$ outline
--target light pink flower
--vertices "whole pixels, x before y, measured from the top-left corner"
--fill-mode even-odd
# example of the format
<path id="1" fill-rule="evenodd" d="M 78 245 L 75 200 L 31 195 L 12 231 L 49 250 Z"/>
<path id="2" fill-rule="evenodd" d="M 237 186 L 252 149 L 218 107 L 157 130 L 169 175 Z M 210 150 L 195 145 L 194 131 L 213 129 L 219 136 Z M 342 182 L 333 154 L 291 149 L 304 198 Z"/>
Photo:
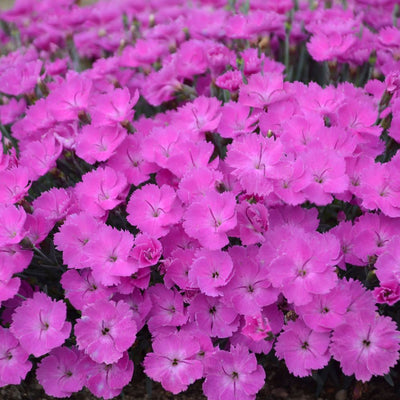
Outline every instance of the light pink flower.
<path id="1" fill-rule="evenodd" d="M 13 321 L 11 325 L 10 330 L 19 341 L 21 345 L 28 353 L 32 353 L 35 357 L 39 357 L 47 353 L 54 348 L 62 345 L 69 336 L 71 329 L 71 324 L 65 321 L 66 317 L 66 305 L 61 301 L 54 301 L 44 293 L 36 292 L 33 297 L 26 300 L 15 311 L 12 317 Z"/>
<path id="2" fill-rule="evenodd" d="M 160 335 L 156 337 L 153 343 L 153 352 L 147 354 L 144 361 L 145 373 L 152 379 L 161 382 L 164 389 L 176 394 L 187 389 L 188 386 L 203 376 L 203 365 L 196 357 L 200 349 L 199 343 L 190 334 L 181 331 L 171 335 L 166 336 Z"/>
<path id="3" fill-rule="evenodd" d="M 75 326 L 75 333 L 79 349 L 83 350 L 94 362 L 110 364 L 115 363 L 123 357 L 124 353 L 134 342 L 136 338 L 137 328 L 131 311 L 129 305 L 122 301 L 117 302 L 101 299 L 83 309 L 82 316 L 77 322 Z"/>

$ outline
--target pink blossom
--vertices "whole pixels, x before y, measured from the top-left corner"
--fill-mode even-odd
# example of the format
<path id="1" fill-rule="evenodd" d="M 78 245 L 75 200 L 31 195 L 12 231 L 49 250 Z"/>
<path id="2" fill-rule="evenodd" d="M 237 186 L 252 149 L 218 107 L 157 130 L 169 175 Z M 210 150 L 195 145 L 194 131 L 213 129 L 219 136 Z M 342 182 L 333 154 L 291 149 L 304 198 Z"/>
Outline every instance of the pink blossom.
<path id="1" fill-rule="evenodd" d="M 206 379 L 203 384 L 203 391 L 209 400 L 229 399 L 236 400 L 254 400 L 258 391 L 263 387 L 265 378 L 265 373 L 262 367 L 258 365 L 255 355 L 248 352 L 247 348 L 239 345 L 235 347 L 232 347 L 230 351 L 216 350 L 214 354 L 208 359 L 205 374 Z"/>
<path id="2" fill-rule="evenodd" d="M 119 126 L 108 125 L 103 126 L 85 125 L 82 129 L 76 140 L 76 154 L 81 158 L 90 164 L 93 164 L 97 161 L 106 161 L 114 154 L 126 137 L 126 130 Z"/>
<path id="3" fill-rule="evenodd" d="M 47 395 L 59 397 L 63 398 L 71 396 L 75 392 L 80 391 L 83 387 L 86 381 L 86 370 L 84 362 L 84 356 L 74 347 L 70 348 L 66 347 L 57 347 L 50 352 L 50 354 L 41 360 L 36 371 L 36 376 L 39 382 L 43 387 Z"/>
<path id="4" fill-rule="evenodd" d="M 95 238 L 95 234 L 100 227 L 100 223 L 93 217 L 89 214 L 82 212 L 83 213 L 69 215 L 54 236 L 54 242 L 58 250 L 63 251 L 63 262 L 71 268 L 85 268 L 87 259 L 86 250 L 86 245 Z"/>
<path id="5" fill-rule="evenodd" d="M 127 219 L 132 225 L 136 225 L 142 232 L 157 238 L 164 236 L 169 232 L 170 226 L 180 221 L 182 210 L 180 204 L 172 187 L 168 185 L 162 185 L 161 188 L 152 184 L 148 184 L 133 193 L 128 203 L 127 208 L 128 215 Z"/>
<path id="6" fill-rule="evenodd" d="M 7 328 L 0 327 L 0 387 L 6 386 L 10 384 L 20 384 L 32 367 L 32 363 L 28 361 L 29 353 L 22 348 L 17 340 Z"/>
<path id="7" fill-rule="evenodd" d="M 134 259 L 138 264 L 139 268 L 148 267 L 157 264 L 162 254 L 162 246 L 160 241 L 149 235 L 145 234 L 138 234 L 135 238 L 134 242 L 134 246 L 130 253 L 130 257 Z"/>
<path id="8" fill-rule="evenodd" d="M 87 213 L 96 217 L 103 217 L 107 211 L 111 210 L 125 200 L 127 185 L 126 177 L 121 173 L 109 167 L 99 168 L 84 175 L 83 174 L 82 181 L 75 186 L 75 193 L 81 207 L 83 207 L 82 211 L 86 211 Z"/>
<path id="9" fill-rule="evenodd" d="M 280 359 L 284 359 L 287 366 L 290 372 L 299 377 L 303 377 L 311 375 L 312 370 L 323 368 L 328 362 L 330 358 L 329 349 L 330 340 L 328 332 L 316 332 L 307 327 L 301 319 L 297 319 L 295 322 L 289 321 L 282 332 L 279 336 L 275 346 L 276 355 Z"/>
<path id="10" fill-rule="evenodd" d="M 262 340 L 266 338 L 271 331 L 271 327 L 268 320 L 260 314 L 257 316 L 253 316 L 245 315 L 245 326 L 242 328 L 241 333 L 246 336 L 257 342 Z"/>
<path id="11" fill-rule="evenodd" d="M 195 257 L 188 273 L 189 281 L 192 285 L 193 288 L 199 288 L 206 296 L 216 297 L 222 294 L 221 288 L 225 286 L 232 277 L 233 265 L 232 259 L 228 253 L 217 250 L 211 250 L 203 249 L 195 252 Z"/>
<path id="12" fill-rule="evenodd" d="M 2 222 L 0 226 L 0 247 L 4 246 L 18 243 L 24 238 L 25 234 L 24 226 L 26 218 L 26 213 L 22 207 L 14 207 L 13 205 L 7 206 L 0 204 L 0 219 Z"/>
<path id="13" fill-rule="evenodd" d="M 25 167 L 15 167 L 0 172 L 0 202 L 5 205 L 10 205 L 18 202 L 27 194 L 31 184 L 30 180 L 31 176 L 28 169 Z"/>
<path id="14" fill-rule="evenodd" d="M 190 204 L 185 213 L 183 225 L 186 233 L 190 236 L 196 239 L 206 248 L 212 250 L 217 250 L 228 244 L 227 232 L 236 226 L 237 221 L 235 208 L 236 202 L 234 195 L 232 193 L 226 192 L 220 194 L 216 192 L 212 191 L 205 194 L 203 198 L 197 200 Z"/>
<path id="15" fill-rule="evenodd" d="M 369 380 L 374 376 L 388 374 L 390 367 L 394 366 L 399 358 L 400 340 L 396 325 L 389 317 L 379 316 L 365 318 L 361 313 L 356 318 L 352 318 L 349 322 L 341 325 L 335 329 L 332 338 L 331 352 L 334 358 L 339 361 L 344 374 L 349 375 L 355 374 L 356 379 L 364 382 Z"/>
<path id="16" fill-rule="evenodd" d="M 216 86 L 229 91 L 234 92 L 238 91 L 240 86 L 243 82 L 242 74 L 241 72 L 236 70 L 231 70 L 233 71 L 228 71 L 224 73 L 216 78 L 215 83 Z"/>
<path id="17" fill-rule="evenodd" d="M 239 102 L 244 105 L 252 107 L 261 108 L 267 107 L 272 104 L 284 100 L 287 96 L 287 95 L 284 89 L 282 74 L 275 73 L 265 76 L 260 73 L 250 75 L 247 85 L 242 85 L 239 94 Z"/>
<path id="18" fill-rule="evenodd" d="M 136 338 L 137 327 L 130 309 L 129 305 L 122 301 L 116 302 L 103 299 L 99 299 L 96 303 L 92 303 L 83 309 L 82 316 L 77 322 L 75 326 L 75 333 L 79 349 L 84 351 L 94 362 L 110 364 L 115 363 L 123 357 L 124 353 L 134 342 Z"/>
<path id="19" fill-rule="evenodd" d="M 373 292 L 375 298 L 378 303 L 385 303 L 391 306 L 397 303 L 400 299 L 400 286 L 399 282 L 395 281 L 385 282 L 380 284 L 380 287 L 376 287 Z"/>
<path id="20" fill-rule="evenodd" d="M 137 272 L 138 266 L 129 259 L 130 253 L 133 246 L 134 237 L 129 231 L 121 231 L 108 225 L 100 225 L 96 237 L 85 246 L 86 256 L 85 264 L 92 269 L 93 277 L 104 285 L 109 286 L 119 283 L 119 277 L 125 276 L 129 276 Z"/>
<path id="21" fill-rule="evenodd" d="M 273 138 L 265 138 L 260 135 L 247 135 L 240 139 L 235 140 L 228 148 L 226 162 L 229 167 L 233 168 L 232 175 L 238 179 L 243 189 L 249 194 L 255 194 L 261 196 L 265 196 L 272 192 L 273 188 L 273 180 L 278 178 L 281 174 L 279 164 L 283 154 L 283 146 L 279 139 L 275 141 Z"/>
<path id="22" fill-rule="evenodd" d="M 164 389 L 176 394 L 185 390 L 192 383 L 203 376 L 203 367 L 201 362 L 195 358 L 200 349 L 200 347 L 195 338 L 185 332 L 178 332 L 168 336 L 157 336 L 153 342 L 153 352 L 146 355 L 144 362 L 145 373 L 151 378 L 161 383 Z"/>
<path id="23" fill-rule="evenodd" d="M 226 305 L 219 297 L 210 297 L 199 293 L 192 301 L 188 309 L 190 315 L 190 319 L 195 322 L 202 331 L 212 337 L 218 337 L 220 338 L 231 337 L 233 332 L 237 331 L 239 326 L 239 320 L 237 311 L 233 307 Z"/>
<path id="24" fill-rule="evenodd" d="M 81 310 L 86 306 L 101 299 L 110 298 L 113 293 L 112 289 L 103 285 L 98 281 L 95 280 L 89 269 L 84 269 L 79 272 L 75 270 L 69 270 L 64 273 L 61 278 L 61 284 L 65 292 L 65 295 L 71 303 L 76 309 Z"/>
<path id="25" fill-rule="evenodd" d="M 88 376 L 85 386 L 96 396 L 106 399 L 111 399 L 119 395 L 124 387 L 131 381 L 134 369 L 134 364 L 129 358 L 128 352 L 124 352 L 122 357 L 115 364 L 96 363 L 89 358 L 86 362 L 86 372 Z"/>
<path id="26" fill-rule="evenodd" d="M 148 326 L 150 331 L 152 332 L 164 326 L 172 326 L 174 327 L 184 325 L 186 322 L 188 317 L 183 302 L 183 298 L 178 292 L 173 289 L 169 290 L 163 284 L 157 284 L 154 286 L 150 287 L 148 291 L 153 305 L 151 312 L 149 313 Z"/>
<path id="27" fill-rule="evenodd" d="M 47 353 L 54 348 L 62 345 L 69 336 L 71 329 L 71 323 L 65 321 L 66 317 L 66 305 L 61 301 L 54 301 L 44 293 L 38 292 L 31 298 L 24 301 L 15 311 L 12 317 L 13 321 L 11 325 L 10 330 L 19 341 L 21 345 L 28 353 L 32 353 L 35 357 L 39 357 Z"/>

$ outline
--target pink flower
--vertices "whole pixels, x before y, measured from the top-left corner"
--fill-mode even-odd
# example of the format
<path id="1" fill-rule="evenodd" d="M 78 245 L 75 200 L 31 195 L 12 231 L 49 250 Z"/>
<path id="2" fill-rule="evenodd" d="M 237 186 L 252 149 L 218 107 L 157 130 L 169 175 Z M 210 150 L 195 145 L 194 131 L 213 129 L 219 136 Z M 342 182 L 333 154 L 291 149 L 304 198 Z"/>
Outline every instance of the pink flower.
<path id="1" fill-rule="evenodd" d="M 97 280 L 107 287 L 119 283 L 119 277 L 125 276 L 129 276 L 137 272 L 138 267 L 133 261 L 129 260 L 130 252 L 133 246 L 134 237 L 129 231 L 121 231 L 106 224 L 99 226 L 96 237 L 88 243 L 85 247 L 87 259 L 85 260 L 86 266 L 91 267 L 93 276 Z"/>
<path id="2" fill-rule="evenodd" d="M 94 279 L 89 269 L 84 269 L 79 272 L 75 270 L 69 270 L 64 273 L 61 278 L 61 283 L 65 293 L 65 295 L 71 303 L 76 309 L 81 310 L 86 306 L 104 298 L 110 298 L 113 293 L 113 289 L 108 287 L 103 286 L 100 282 Z"/>
<path id="3" fill-rule="evenodd" d="M 25 351 L 8 329 L 0 327 L 0 387 L 6 386 L 10 384 L 20 384 L 32 367 L 32 363 L 28 361 L 29 353 Z"/>
<path id="4" fill-rule="evenodd" d="M 199 198 L 190 205 L 185 212 L 183 225 L 186 233 L 199 241 L 201 245 L 211 250 L 217 250 L 228 244 L 227 232 L 236 226 L 237 221 L 235 208 L 236 204 L 235 196 L 229 192 L 219 193 L 212 191 L 205 194 L 203 198 Z"/>
<path id="5" fill-rule="evenodd" d="M 341 325 L 335 329 L 332 338 L 331 352 L 334 358 L 340 362 L 343 372 L 347 375 L 355 374 L 356 379 L 365 382 L 369 380 L 374 376 L 388 374 L 390 367 L 394 366 L 399 358 L 400 340 L 399 332 L 396 329 L 396 324 L 388 317 L 376 315 L 371 318 L 359 313 L 357 317 L 349 319 L 347 323 Z"/>
<path id="6" fill-rule="evenodd" d="M 330 358 L 329 350 L 330 338 L 328 332 L 321 333 L 314 331 L 307 327 L 301 319 L 297 319 L 295 322 L 289 321 L 284 330 L 279 336 L 275 346 L 276 355 L 280 359 L 284 359 L 287 366 L 290 372 L 299 377 L 303 377 L 311 375 L 312 370 L 323 368 L 328 362 Z"/>
<path id="7" fill-rule="evenodd" d="M 138 264 L 139 268 L 147 267 L 155 265 L 159 260 L 162 254 L 162 246 L 160 241 L 146 234 L 138 234 L 135 238 L 134 242 L 134 246 L 130 253 L 130 257 L 132 257 Z"/>
<path id="8" fill-rule="evenodd" d="M 234 263 L 234 267 L 233 276 L 229 283 L 223 288 L 224 296 L 222 300 L 225 304 L 233 306 L 238 312 L 244 315 L 258 315 L 262 307 L 272 304 L 277 301 L 279 291 L 272 286 L 268 278 L 268 269 L 263 266 L 258 262 L 257 257 L 258 248 L 254 246 L 245 247 L 235 246 L 229 249 L 229 253 Z"/>
<path id="9" fill-rule="evenodd" d="M 69 215 L 66 219 L 63 225 L 59 228 L 59 232 L 55 233 L 54 238 L 54 242 L 58 250 L 62 251 L 64 264 L 68 265 L 71 268 L 85 268 L 87 259 L 86 246 L 95 238 L 95 234 L 100 227 L 100 223 L 95 218 L 83 212 L 82 213 Z"/>
<path id="10" fill-rule="evenodd" d="M 115 363 L 123 357 L 124 353 L 134 342 L 136 338 L 137 328 L 131 311 L 129 305 L 122 301 L 117 302 L 101 299 L 83 309 L 82 316 L 75 325 L 75 333 L 79 349 L 83 350 L 95 362 L 108 364 Z"/>
<path id="11" fill-rule="evenodd" d="M 82 129 L 76 140 L 76 154 L 81 158 L 90 164 L 93 164 L 97 161 L 106 161 L 114 154 L 126 137 L 126 130 L 120 126 L 110 125 L 101 126 L 85 125 Z"/>
<path id="12" fill-rule="evenodd" d="M 71 324 L 65 321 L 66 317 L 66 305 L 61 301 L 54 301 L 44 293 L 36 292 L 33 297 L 24 301 L 15 311 L 12 317 L 13 321 L 11 325 L 10 330 L 19 341 L 21 345 L 28 353 L 32 353 L 35 357 L 39 357 L 47 353 L 54 348 L 62 345 L 69 336 L 71 329 Z"/>
<path id="13" fill-rule="evenodd" d="M 39 382 L 43 387 L 47 395 L 64 398 L 70 396 L 75 392 L 80 391 L 83 387 L 86 381 L 86 370 L 84 360 L 84 355 L 74 347 L 70 348 L 64 347 L 59 347 L 52 350 L 49 355 L 41 360 L 36 371 L 36 376 Z"/>
<path id="14" fill-rule="evenodd" d="M 180 204 L 172 187 L 168 185 L 162 185 L 161 188 L 152 184 L 148 184 L 133 193 L 127 205 L 127 219 L 132 225 L 136 225 L 142 232 L 157 238 L 164 236 L 169 232 L 170 226 L 180 221 L 182 210 Z"/>
<path id="15" fill-rule="evenodd" d="M 203 367 L 201 362 L 195 358 L 199 351 L 200 347 L 196 339 L 186 332 L 179 332 L 166 336 L 157 336 L 153 343 L 153 352 L 146 355 L 144 362 L 145 373 L 152 379 L 161 382 L 164 389 L 176 394 L 187 389 L 188 386 L 203 376 Z"/>
<path id="16" fill-rule="evenodd" d="M 237 311 L 234 308 L 223 303 L 219 297 L 210 297 L 199 293 L 192 301 L 188 309 L 190 315 L 190 319 L 195 322 L 202 331 L 212 337 L 224 338 L 232 336 L 233 332 L 237 331 L 239 326 L 239 319 Z"/>
<path id="17" fill-rule="evenodd" d="M 96 396 L 106 399 L 111 399 L 119 395 L 124 387 L 131 381 L 134 369 L 134 364 L 129 358 L 128 352 L 124 352 L 122 357 L 115 364 L 96 363 L 89 358 L 86 362 L 86 372 L 88 376 L 85 386 Z"/>
<path id="18" fill-rule="evenodd" d="M 24 238 L 25 234 L 24 226 L 26 218 L 26 213 L 22 207 L 6 206 L 0 203 L 0 218 L 1 222 L 0 229 L 0 247 L 13 244 L 17 244 Z"/>
<path id="19" fill-rule="evenodd" d="M 269 319 L 265 318 L 261 313 L 257 316 L 253 316 L 245 315 L 245 325 L 242 329 L 241 332 L 244 336 L 248 337 L 257 342 L 265 339 L 272 330 L 268 320 Z"/>
<path id="20" fill-rule="evenodd" d="M 203 391 L 209 400 L 231 399 L 234 400 L 254 400 L 258 391 L 263 387 L 265 378 L 265 373 L 262 367 L 258 365 L 255 355 L 248 352 L 247 348 L 239 345 L 228 351 L 216 350 L 214 354 L 208 358 L 205 374 L 206 379 L 203 384 Z"/>
<path id="21" fill-rule="evenodd" d="M 153 332 L 165 326 L 172 326 L 174 327 L 184 325 L 186 322 L 188 317 L 183 302 L 183 298 L 177 291 L 172 289 L 170 290 L 161 284 L 157 284 L 149 288 L 148 292 L 150 296 L 153 306 L 149 314 L 148 325 L 150 331 Z"/>
<path id="22" fill-rule="evenodd" d="M 217 77 L 218 78 L 214 81 L 216 86 L 229 91 L 232 92 L 236 92 L 239 88 L 240 86 L 243 82 L 242 74 L 240 71 L 234 70 L 232 71 L 228 71 Z"/>
<path id="23" fill-rule="evenodd" d="M 224 287 L 228 283 L 232 276 L 233 264 L 231 257 L 228 253 L 217 250 L 212 251 L 207 249 L 203 249 L 196 252 L 194 260 L 189 270 L 189 280 L 195 289 L 197 286 L 201 291 L 203 293 L 209 296 L 216 297 L 222 294 L 221 287 Z"/>
<path id="24" fill-rule="evenodd" d="M 282 74 L 276 73 L 269 74 L 265 76 L 261 73 L 252 74 L 248 79 L 248 85 L 241 85 L 239 96 L 239 103 L 247 106 L 259 108 L 267 107 L 271 104 L 283 100 L 288 96 L 284 89 L 283 78 Z"/>
<path id="25" fill-rule="evenodd" d="M 277 257 L 273 259 L 268 268 L 269 272 L 268 276 L 273 286 L 279 288 L 288 300 L 298 306 L 307 304 L 313 300 L 313 294 L 327 294 L 336 284 L 337 280 L 337 276 L 333 268 L 339 259 L 340 249 L 339 243 L 333 235 L 327 234 L 306 234 L 304 233 L 302 237 L 294 235 L 287 240 L 283 242 L 277 253 Z"/>
<path id="26" fill-rule="evenodd" d="M 373 292 L 375 298 L 377 303 L 385 303 L 391 306 L 398 302 L 400 299 L 400 286 L 399 282 L 395 281 L 391 281 L 389 282 L 384 282 L 380 284 L 380 287 L 376 287 Z"/>
<path id="27" fill-rule="evenodd" d="M 249 195 L 254 194 L 261 196 L 265 196 L 272 192 L 273 188 L 273 180 L 278 178 L 281 174 L 279 166 L 279 163 L 283 155 L 283 147 L 281 142 L 278 138 L 276 141 L 272 138 L 265 138 L 260 135 L 252 134 L 236 140 L 229 146 L 226 159 L 226 163 L 229 167 L 233 168 L 232 175 L 238 179 L 242 187 Z"/>
<path id="28" fill-rule="evenodd" d="M 96 217 L 103 217 L 107 211 L 111 210 L 125 200 L 127 185 L 126 177 L 121 173 L 109 167 L 99 168 L 83 175 L 82 182 L 79 182 L 75 187 L 75 193 L 82 211 L 86 211 L 87 213 Z"/>

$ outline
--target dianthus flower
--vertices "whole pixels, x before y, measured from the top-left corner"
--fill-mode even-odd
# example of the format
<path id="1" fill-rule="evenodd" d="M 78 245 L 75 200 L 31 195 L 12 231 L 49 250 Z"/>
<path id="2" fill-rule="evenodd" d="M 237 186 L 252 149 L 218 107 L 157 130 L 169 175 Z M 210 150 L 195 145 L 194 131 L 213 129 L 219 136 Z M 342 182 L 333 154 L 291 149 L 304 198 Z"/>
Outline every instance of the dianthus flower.
<path id="1" fill-rule="evenodd" d="M 161 335 L 157 336 L 153 343 L 153 352 L 147 354 L 144 361 L 145 373 L 151 378 L 161 383 L 164 389 L 176 394 L 185 390 L 192 383 L 203 376 L 203 365 L 196 357 L 200 349 L 199 343 L 188 333 L 182 331 L 167 336 Z"/>
<path id="2" fill-rule="evenodd" d="M 311 375 L 312 370 L 323 368 L 328 362 L 330 358 L 329 350 L 330 339 L 329 332 L 315 332 L 305 325 L 303 321 L 299 318 L 295 322 L 289 321 L 284 330 L 279 336 L 275 346 L 276 355 L 280 359 L 284 359 L 287 366 L 290 372 L 299 377 L 303 377 Z"/>
<path id="3" fill-rule="evenodd" d="M 395 365 L 399 357 L 400 341 L 400 337 L 399 333 L 396 329 L 396 324 L 388 317 L 376 315 L 372 318 L 363 314 L 359 314 L 358 316 L 350 319 L 345 323 L 335 329 L 332 338 L 331 352 L 334 358 L 340 362 L 344 374 L 349 375 L 355 374 L 356 379 L 365 382 L 377 375 L 383 375 L 389 373 L 389 369 Z"/>
<path id="4" fill-rule="evenodd" d="M 101 299 L 83 309 L 82 316 L 75 325 L 75 332 L 79 349 L 83 350 L 94 362 L 110 364 L 114 363 L 123 357 L 124 352 L 133 344 L 136 338 L 137 327 L 130 309 L 129 305 L 122 301 L 117 302 Z"/>
<path id="5" fill-rule="evenodd" d="M 44 293 L 36 292 L 33 297 L 26 300 L 15 311 L 12 317 L 13 321 L 11 325 L 10 330 L 19 341 L 21 345 L 28 353 L 32 353 L 35 357 L 39 357 L 47 353 L 54 348 L 62 345 L 69 336 L 71 329 L 71 324 L 65 321 L 66 317 L 66 305 L 61 301 L 54 301 Z"/>
<path id="6" fill-rule="evenodd" d="M 263 387 L 265 378 L 265 373 L 262 367 L 258 365 L 255 355 L 250 353 L 247 348 L 239 345 L 235 347 L 232 347 L 230 351 L 217 350 L 207 361 L 207 365 L 205 373 L 206 378 L 203 384 L 203 391 L 209 400 L 220 400 L 224 399 L 237 400 L 254 400 L 257 392 Z"/>

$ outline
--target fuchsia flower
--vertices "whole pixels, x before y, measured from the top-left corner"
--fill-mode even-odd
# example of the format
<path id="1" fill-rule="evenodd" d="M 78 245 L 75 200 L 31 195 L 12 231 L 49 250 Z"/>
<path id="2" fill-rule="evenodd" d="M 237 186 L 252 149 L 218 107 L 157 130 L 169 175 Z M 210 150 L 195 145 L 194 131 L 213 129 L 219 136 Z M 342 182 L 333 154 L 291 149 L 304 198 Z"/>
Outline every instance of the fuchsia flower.
<path id="1" fill-rule="evenodd" d="M 66 347 L 59 347 L 52 350 L 49 355 L 42 359 L 36 371 L 36 377 L 48 395 L 63 398 L 71 396 L 73 393 L 81 390 L 86 382 L 86 373 L 85 356 L 74 347 L 70 348 Z"/>
<path id="2" fill-rule="evenodd" d="M 273 189 L 273 180 L 281 177 L 280 165 L 279 163 L 283 155 L 283 147 L 281 142 L 278 138 L 276 141 L 272 138 L 265 138 L 260 135 L 252 134 L 236 140 L 228 148 L 226 162 L 229 167 L 233 168 L 232 175 L 238 179 L 242 187 L 249 195 L 254 194 L 261 196 L 265 196 L 271 193 Z"/>
<path id="3" fill-rule="evenodd" d="M 223 399 L 242 400 L 254 400 L 258 391 L 262 388 L 264 384 L 265 374 L 264 369 L 258 365 L 255 355 L 248 352 L 247 348 L 239 345 L 228 351 L 216 350 L 214 354 L 210 356 L 207 362 L 205 373 L 206 378 L 203 384 L 203 391 L 209 400 L 219 400 Z"/>
<path id="4" fill-rule="evenodd" d="M 22 207 L 6 206 L 0 204 L 0 220 L 2 221 L 0 227 L 0 247 L 4 246 L 19 243 L 23 239 L 25 235 L 24 226 L 26 218 L 26 213 Z"/>
<path id="5" fill-rule="evenodd" d="M 32 367 L 32 363 L 28 361 L 29 353 L 23 349 L 16 338 L 11 334 L 10 330 L 0 327 L 0 387 L 6 386 L 10 384 L 20 384 Z"/>
<path id="6" fill-rule="evenodd" d="M 123 355 L 118 362 L 112 364 L 96 363 L 89 358 L 87 359 L 85 367 L 87 375 L 88 375 L 86 383 L 87 388 L 96 396 L 106 399 L 111 399 L 119 395 L 124 387 L 131 381 L 134 369 L 134 364 L 129 358 L 128 352 L 124 352 Z"/>
<path id="7" fill-rule="evenodd" d="M 334 358 L 340 362 L 343 372 L 347 375 L 355 374 L 356 379 L 364 382 L 370 380 L 372 376 L 388 374 L 389 368 L 394 366 L 399 358 L 400 342 L 400 338 L 399 333 L 396 329 L 396 323 L 389 318 L 382 316 L 368 317 L 362 314 L 358 314 L 355 318 L 348 319 L 347 322 L 337 327 L 334 331 L 332 338 L 331 352 Z"/>
<path id="8" fill-rule="evenodd" d="M 168 185 L 162 185 L 161 188 L 152 184 L 148 184 L 133 193 L 128 203 L 127 208 L 128 215 L 127 219 L 132 225 L 136 225 L 142 232 L 157 238 L 164 236 L 169 232 L 170 226 L 180 221 L 182 210 L 180 204 L 172 187 Z"/>
<path id="9" fill-rule="evenodd" d="M 102 126 L 84 125 L 76 140 L 76 154 L 88 163 L 93 164 L 97 161 L 106 161 L 114 154 L 126 137 L 126 130 L 120 126 L 106 125 Z"/>
<path id="10" fill-rule="evenodd" d="M 146 355 L 144 362 L 145 373 L 151 378 L 161 383 L 164 389 L 176 394 L 185 390 L 192 383 L 203 376 L 203 367 L 201 362 L 195 358 L 200 349 L 199 343 L 190 334 L 181 331 L 167 336 L 157 336 L 153 342 L 153 352 Z"/>
<path id="11" fill-rule="evenodd" d="M 397 303 L 400 299 L 400 285 L 398 281 L 392 281 L 388 282 L 381 283 L 380 287 L 375 288 L 373 292 L 375 298 L 377 303 L 385 303 L 389 305 L 393 305 Z"/>
<path id="12" fill-rule="evenodd" d="M 183 225 L 186 233 L 190 236 L 196 239 L 206 248 L 212 250 L 217 250 L 228 244 L 227 232 L 236 226 L 237 221 L 235 208 L 236 202 L 234 195 L 228 191 L 220 194 L 214 191 L 210 191 L 200 198 L 190 204 L 185 213 Z"/>
<path id="13" fill-rule="evenodd" d="M 89 214 L 95 217 L 103 217 L 107 211 L 111 210 L 124 201 L 126 195 L 127 183 L 125 176 L 121 173 L 109 167 L 99 168 L 83 175 L 82 182 L 79 182 L 75 187 L 75 191 L 80 207 Z"/>
<path id="14" fill-rule="evenodd" d="M 124 353 L 134 342 L 136 338 L 137 328 L 131 311 L 129 305 L 122 301 L 116 302 L 103 299 L 99 299 L 98 301 L 89 305 L 83 309 L 82 316 L 77 322 L 75 326 L 75 333 L 79 349 L 84 351 L 94 362 L 110 364 L 115 363 L 123 357 Z"/>
<path id="15" fill-rule="evenodd" d="M 329 332 L 315 332 L 305 325 L 303 321 L 299 318 L 295 322 L 291 321 L 285 326 L 283 331 L 279 336 L 275 346 L 276 355 L 280 359 L 284 359 L 287 366 L 290 372 L 299 377 L 303 377 L 311 375 L 312 370 L 323 368 L 328 362 L 330 358 L 329 349 L 330 339 Z"/>
<path id="16" fill-rule="evenodd" d="M 149 235 L 145 234 L 138 234 L 135 238 L 134 242 L 134 246 L 129 255 L 137 262 L 139 268 L 148 267 L 157 264 L 162 254 L 162 246 L 160 241 Z"/>
<path id="17" fill-rule="evenodd" d="M 188 276 L 193 288 L 199 288 L 201 292 L 209 296 L 216 297 L 222 294 L 221 288 L 225 286 L 232 277 L 233 263 L 229 254 L 218 250 L 210 251 L 212 250 L 203 249 L 195 253 L 195 258 L 189 270 Z"/>
<path id="18" fill-rule="evenodd" d="M 47 353 L 54 348 L 62 345 L 69 336 L 71 329 L 71 323 L 65 321 L 66 317 L 66 305 L 61 301 L 54 301 L 44 293 L 36 292 L 33 297 L 24 301 L 15 311 L 12 317 L 12 322 L 10 330 L 19 341 L 21 345 L 27 352 L 32 354 L 37 358 Z"/>
<path id="19" fill-rule="evenodd" d="M 283 100 L 288 96 L 284 89 L 283 78 L 282 74 L 277 73 L 269 74 L 265 76 L 261 73 L 252 74 L 248 79 L 248 85 L 242 85 L 240 89 L 239 102 L 244 105 L 257 108 L 262 108 L 267 107 L 272 104 Z"/>

